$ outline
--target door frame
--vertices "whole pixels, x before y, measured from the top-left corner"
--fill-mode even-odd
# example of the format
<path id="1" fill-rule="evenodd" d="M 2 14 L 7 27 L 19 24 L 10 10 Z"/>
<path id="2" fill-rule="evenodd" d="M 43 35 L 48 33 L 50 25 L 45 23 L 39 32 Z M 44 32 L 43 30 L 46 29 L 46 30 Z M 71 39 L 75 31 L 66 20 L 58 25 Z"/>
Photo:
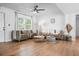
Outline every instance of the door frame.
<path id="1" fill-rule="evenodd" d="M 0 12 L 0 14 L 3 14 L 4 25 L 3 29 L 4 33 L 4 43 L 5 41 L 5 13 L 4 12 Z"/>

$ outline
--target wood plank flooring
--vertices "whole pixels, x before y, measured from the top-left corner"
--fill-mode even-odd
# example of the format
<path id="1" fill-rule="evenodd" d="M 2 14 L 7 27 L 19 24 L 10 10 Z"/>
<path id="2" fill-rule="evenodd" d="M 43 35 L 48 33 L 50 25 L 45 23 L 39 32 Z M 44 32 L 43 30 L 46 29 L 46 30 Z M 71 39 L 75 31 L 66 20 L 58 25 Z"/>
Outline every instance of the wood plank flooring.
<path id="1" fill-rule="evenodd" d="M 79 38 L 76 39 L 78 40 L 74 42 L 66 41 L 57 40 L 56 43 L 50 42 L 34 42 L 34 40 L 32 39 L 24 41 L 18 42 L 12 42 L 4 43 L 0 43 L 0 55 L 3 56 L 79 56 Z"/>

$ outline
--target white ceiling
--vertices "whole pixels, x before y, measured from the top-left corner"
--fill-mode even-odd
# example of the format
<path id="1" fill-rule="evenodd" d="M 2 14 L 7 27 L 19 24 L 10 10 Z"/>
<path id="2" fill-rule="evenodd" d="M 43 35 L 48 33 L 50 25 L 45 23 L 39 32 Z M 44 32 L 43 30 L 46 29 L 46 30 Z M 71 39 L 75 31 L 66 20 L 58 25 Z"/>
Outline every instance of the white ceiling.
<path id="1" fill-rule="evenodd" d="M 31 15 L 30 14 L 32 13 L 28 13 L 31 11 L 29 9 L 33 8 L 34 4 L 32 3 L 20 3 L 22 4 L 18 3 L 0 3 L 0 6 L 6 7 L 14 10 L 19 11 L 23 13 Z"/>
<path id="2" fill-rule="evenodd" d="M 0 3 L 0 6 L 2 6 L 10 8 L 16 10 L 21 10 L 22 9 L 26 10 L 27 8 L 31 9 L 29 8 L 33 8 L 34 4 L 32 3 Z"/>
<path id="3" fill-rule="evenodd" d="M 55 3 L 0 3 L 0 6 L 2 6 L 10 8 L 16 10 L 21 11 L 25 13 L 28 13 L 29 15 L 29 13 L 33 8 L 35 5 L 39 5 L 39 8 L 44 8 L 49 11 L 49 12 L 54 14 L 55 12 L 53 11 L 56 11 L 58 15 L 59 14 L 63 14 L 61 10 L 59 9 Z"/>
<path id="4" fill-rule="evenodd" d="M 57 3 L 57 5 L 64 13 L 65 14 L 70 14 L 75 13 L 79 13 L 79 3 Z"/>
<path id="5" fill-rule="evenodd" d="M 74 13 L 79 13 L 79 3 L 55 3 L 57 4 L 53 3 L 0 3 L 0 6 L 2 6 L 10 8 L 16 10 L 21 11 L 25 13 L 29 13 L 31 9 L 32 10 L 35 4 L 36 6 L 37 4 L 40 5 L 39 8 L 49 8 L 51 12 L 53 10 L 54 10 L 58 12 L 59 13 L 69 14 Z M 50 5 L 50 6 L 49 7 L 49 5 Z M 57 9 L 58 9 L 58 10 L 57 11 Z M 27 10 L 27 11 L 26 12 L 26 10 Z"/>

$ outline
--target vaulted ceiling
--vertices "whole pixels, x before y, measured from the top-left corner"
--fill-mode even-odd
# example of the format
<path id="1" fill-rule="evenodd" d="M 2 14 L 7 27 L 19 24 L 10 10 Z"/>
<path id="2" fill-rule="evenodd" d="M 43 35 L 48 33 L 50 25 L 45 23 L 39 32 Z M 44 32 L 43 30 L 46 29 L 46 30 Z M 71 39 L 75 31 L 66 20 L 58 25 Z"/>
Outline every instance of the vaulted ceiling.
<path id="1" fill-rule="evenodd" d="M 1 6 L 7 7 L 15 10 L 21 11 L 25 13 L 29 13 L 32 8 L 33 10 L 34 5 L 41 5 L 38 7 L 42 8 L 46 8 L 51 10 L 50 11 L 54 10 L 58 12 L 59 13 L 69 14 L 76 13 L 78 14 L 79 12 L 79 3 L 20 3 L 22 4 L 18 3 L 0 3 L 0 7 Z M 27 11 L 26 12 L 26 10 L 27 10 Z"/>
<path id="2" fill-rule="evenodd" d="M 2 6 L 10 8 L 15 10 L 24 12 L 25 13 L 32 14 L 28 12 L 32 12 L 31 11 L 34 7 L 35 5 L 39 5 L 39 8 L 43 8 L 47 10 L 45 11 L 52 13 L 53 14 L 57 14 L 55 13 L 59 14 L 63 14 L 61 10 L 60 10 L 56 4 L 57 3 L 0 3 L 0 6 Z"/>
<path id="3" fill-rule="evenodd" d="M 30 14 L 29 12 L 31 11 L 29 9 L 33 8 L 34 4 L 32 3 L 20 3 L 22 4 L 18 3 L 0 3 L 0 6 L 12 9 L 17 11 L 21 11 L 19 12 Z"/>
<path id="4" fill-rule="evenodd" d="M 28 7 L 28 9 L 33 8 L 34 4 L 32 3 L 0 3 L 0 6 L 2 6 L 10 8 L 15 10 L 19 10 L 24 9 L 22 10 L 27 10 Z"/>
<path id="5" fill-rule="evenodd" d="M 64 14 L 73 14 L 71 13 L 79 14 L 79 3 L 57 3 L 56 5 L 62 10 Z"/>

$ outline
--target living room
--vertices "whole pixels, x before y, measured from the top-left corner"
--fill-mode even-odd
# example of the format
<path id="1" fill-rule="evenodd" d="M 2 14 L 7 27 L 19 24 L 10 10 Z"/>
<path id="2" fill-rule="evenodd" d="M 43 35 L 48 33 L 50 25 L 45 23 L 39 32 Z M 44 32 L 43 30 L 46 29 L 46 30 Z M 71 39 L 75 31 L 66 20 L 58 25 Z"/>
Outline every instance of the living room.
<path id="1" fill-rule="evenodd" d="M 13 56 L 18 55 L 22 56 L 35 55 L 37 56 L 42 55 L 46 56 L 47 54 L 47 56 L 60 55 L 79 55 L 78 50 L 79 49 L 73 48 L 72 49 L 73 43 L 74 42 L 76 42 L 76 16 L 78 13 L 79 8 L 78 8 L 74 6 L 79 6 L 79 4 L 75 3 L 77 4 L 63 3 L 0 3 L 0 29 L 1 27 L 0 32 L 1 30 L 0 35 L 0 48 L 3 50 L 0 50 L 0 55 L 6 55 Z M 69 50 L 69 53 L 66 53 L 66 48 L 68 52 Z M 37 49 L 39 51 L 33 51 Z M 43 47 L 41 50 L 40 47 Z M 75 8 L 72 10 L 70 9 Z M 78 43 L 73 44 L 75 45 Z M 53 51 L 51 50 L 52 48 L 53 50 Z M 60 49 L 59 50 L 59 51 L 56 50 Z M 63 52 L 61 51 L 64 50 Z M 7 52 L 6 50 L 7 48 Z M 52 46 L 53 45 L 55 46 Z M 74 51 L 76 52 L 73 52 Z"/>

